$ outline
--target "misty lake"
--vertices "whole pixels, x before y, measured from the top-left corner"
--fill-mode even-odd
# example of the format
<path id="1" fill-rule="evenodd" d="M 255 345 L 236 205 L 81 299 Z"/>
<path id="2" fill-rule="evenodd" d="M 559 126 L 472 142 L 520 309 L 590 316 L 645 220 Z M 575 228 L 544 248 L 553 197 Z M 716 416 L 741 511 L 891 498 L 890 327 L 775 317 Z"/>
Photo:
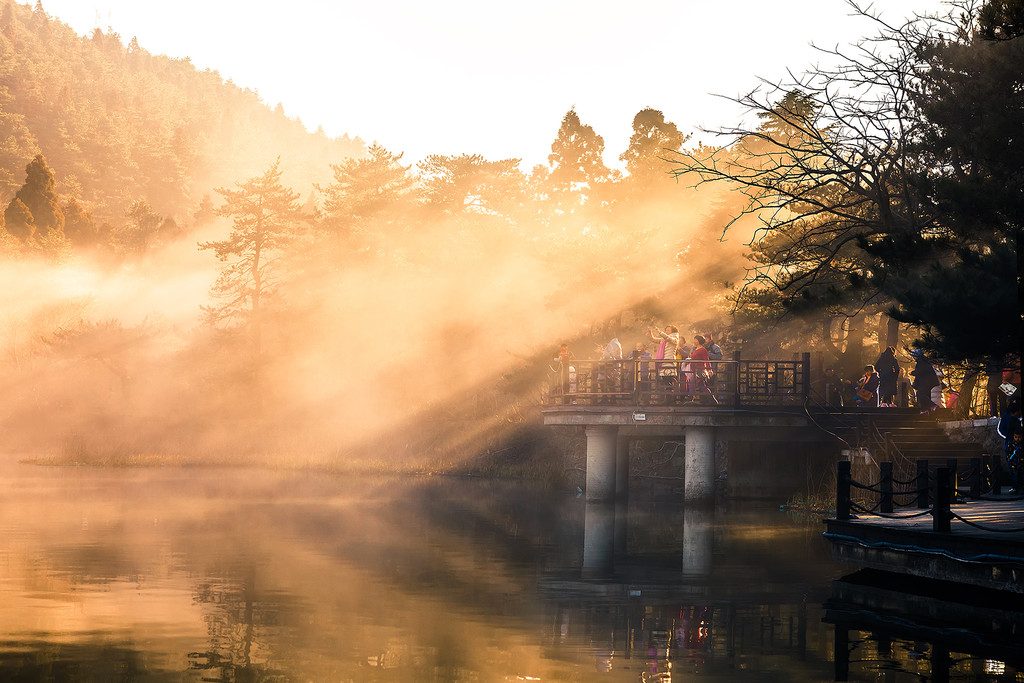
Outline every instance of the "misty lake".
<path id="1" fill-rule="evenodd" d="M 931 642 L 834 624 L 826 607 L 834 580 L 853 570 L 832 563 L 819 517 L 780 511 L 778 504 L 727 503 L 703 512 L 668 503 L 635 501 L 615 507 L 589 505 L 571 492 L 539 492 L 521 484 L 444 479 L 342 477 L 249 469 L 44 467 L 10 461 L 0 466 L 0 681 L 70 680 L 125 681 L 721 681 L 944 680 L 934 669 L 940 650 Z M 945 680 L 984 681 L 1018 680 L 1007 663 L 945 649 L 941 658 Z"/>

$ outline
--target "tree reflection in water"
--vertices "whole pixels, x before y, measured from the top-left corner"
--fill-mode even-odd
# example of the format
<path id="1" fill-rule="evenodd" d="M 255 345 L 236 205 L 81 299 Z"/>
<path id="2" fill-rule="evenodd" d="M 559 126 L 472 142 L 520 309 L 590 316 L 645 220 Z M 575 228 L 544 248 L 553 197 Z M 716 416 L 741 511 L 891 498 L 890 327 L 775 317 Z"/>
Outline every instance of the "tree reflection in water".
<path id="1" fill-rule="evenodd" d="M 700 681 L 873 679 L 880 672 L 938 675 L 947 660 L 949 680 L 1002 681 L 1015 677 L 1014 660 L 991 649 L 978 653 L 923 633 L 885 635 L 879 624 L 825 623 L 832 582 L 847 571 L 831 563 L 818 518 L 793 517 L 770 506 L 723 506 L 699 511 L 656 500 L 596 508 L 567 493 L 535 491 L 526 486 L 467 481 L 332 478 L 265 471 L 113 470 L 5 465 L 0 500 L 0 680 L 83 680 L 602 681 L 675 680 Z"/>

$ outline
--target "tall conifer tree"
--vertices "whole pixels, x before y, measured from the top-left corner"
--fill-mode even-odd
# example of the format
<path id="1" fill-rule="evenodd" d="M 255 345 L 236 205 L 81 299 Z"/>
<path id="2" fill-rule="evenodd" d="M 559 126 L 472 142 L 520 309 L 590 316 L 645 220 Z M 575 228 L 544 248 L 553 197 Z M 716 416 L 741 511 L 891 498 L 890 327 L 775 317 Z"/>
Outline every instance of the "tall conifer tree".
<path id="1" fill-rule="evenodd" d="M 262 354 L 262 328 L 267 301 L 276 292 L 276 280 L 271 276 L 275 261 L 296 234 L 299 225 L 305 218 L 299 200 L 300 195 L 281 184 L 280 158 L 263 174 L 237 184 L 238 190 L 216 189 L 225 198 L 225 204 L 217 210 L 218 214 L 232 219 L 233 228 L 227 239 L 200 243 L 200 249 L 212 249 L 217 258 L 225 264 L 211 291 L 218 305 L 203 308 L 210 323 L 232 322 L 249 329 L 256 358 Z"/>
<path id="2" fill-rule="evenodd" d="M 46 238 L 51 232 L 62 236 L 65 218 L 56 196 L 54 177 L 42 154 L 38 154 L 26 167 L 26 179 L 24 184 L 15 196 L 27 209 L 31 215 L 34 228 L 25 239 L 29 237 Z"/>

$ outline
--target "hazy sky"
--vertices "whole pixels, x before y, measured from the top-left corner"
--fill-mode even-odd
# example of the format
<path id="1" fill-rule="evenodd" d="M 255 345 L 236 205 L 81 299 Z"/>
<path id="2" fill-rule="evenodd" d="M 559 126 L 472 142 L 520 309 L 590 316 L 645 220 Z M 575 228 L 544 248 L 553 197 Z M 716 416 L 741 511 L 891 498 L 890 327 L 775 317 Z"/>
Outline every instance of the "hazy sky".
<path id="1" fill-rule="evenodd" d="M 273 0 L 177 0 L 43 0 L 44 9 L 85 35 L 97 27 L 118 31 L 126 44 L 134 35 L 149 52 L 190 58 L 197 67 L 215 70 L 238 85 L 256 90 L 271 107 L 281 101 L 288 116 L 299 117 L 311 131 L 321 125 L 329 136 L 351 135 L 379 142 L 413 162 L 428 154 L 479 153 L 490 159 L 522 157 L 526 167 L 545 162 L 562 117 L 570 106 L 606 140 L 606 160 L 613 164 L 628 143 L 633 115 L 646 106 L 659 109 L 685 132 L 735 121 L 740 110 L 710 93 L 734 96 L 755 86 L 759 76 L 778 81 L 789 67 L 799 71 L 821 58 L 809 44 L 831 48 L 875 31 L 868 21 L 851 17 L 846 0 L 615 0 L 520 0 L 502 3 L 485 0 Z M 935 11 L 940 0 L 880 0 L 874 4 L 894 23 L 915 11 Z"/>

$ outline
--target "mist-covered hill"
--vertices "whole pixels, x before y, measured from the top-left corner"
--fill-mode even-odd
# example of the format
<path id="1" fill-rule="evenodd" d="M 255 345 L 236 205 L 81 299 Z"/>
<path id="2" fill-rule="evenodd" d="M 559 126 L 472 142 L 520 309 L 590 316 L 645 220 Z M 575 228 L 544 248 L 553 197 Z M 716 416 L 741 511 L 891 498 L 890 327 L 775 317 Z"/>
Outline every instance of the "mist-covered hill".
<path id="1" fill-rule="evenodd" d="M 75 199 L 92 213 L 97 225 L 119 226 L 134 201 L 145 201 L 155 213 L 184 227 L 192 223 L 205 194 L 261 171 L 279 156 L 290 183 L 305 187 L 329 179 L 329 164 L 365 154 L 365 145 L 357 138 L 328 139 L 322 132 L 309 133 L 300 121 L 288 117 L 280 106 L 271 110 L 254 91 L 241 89 L 212 70 L 198 71 L 188 60 L 151 54 L 133 38 L 126 42 L 118 34 L 95 30 L 90 37 L 78 36 L 69 26 L 49 17 L 38 2 L 34 8 L 7 0 L 0 0 L 0 201 L 5 207 L 24 181 L 25 166 L 36 154 L 43 154 L 53 172 L 57 192 L 63 201 Z"/>

